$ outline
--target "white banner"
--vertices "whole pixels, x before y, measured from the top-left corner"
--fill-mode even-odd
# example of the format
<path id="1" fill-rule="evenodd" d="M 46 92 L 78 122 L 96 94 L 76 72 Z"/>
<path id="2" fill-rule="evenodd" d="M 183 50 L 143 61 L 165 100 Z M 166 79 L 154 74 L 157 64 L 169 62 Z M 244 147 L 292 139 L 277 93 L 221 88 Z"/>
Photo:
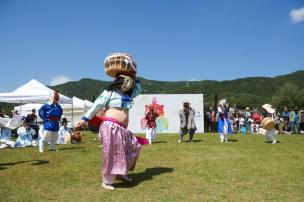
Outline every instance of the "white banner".
<path id="1" fill-rule="evenodd" d="M 183 107 L 183 102 L 187 100 L 190 102 L 190 107 L 195 110 L 195 121 L 197 128 L 196 133 L 204 133 L 204 109 L 203 94 L 144 94 L 140 95 L 134 99 L 134 105 L 130 112 L 130 120 L 129 124 L 128 129 L 135 133 L 145 133 L 144 123 L 144 119 L 145 111 L 148 105 L 153 104 L 160 116 L 156 120 L 158 133 L 178 133 L 180 126 L 179 112 Z"/>

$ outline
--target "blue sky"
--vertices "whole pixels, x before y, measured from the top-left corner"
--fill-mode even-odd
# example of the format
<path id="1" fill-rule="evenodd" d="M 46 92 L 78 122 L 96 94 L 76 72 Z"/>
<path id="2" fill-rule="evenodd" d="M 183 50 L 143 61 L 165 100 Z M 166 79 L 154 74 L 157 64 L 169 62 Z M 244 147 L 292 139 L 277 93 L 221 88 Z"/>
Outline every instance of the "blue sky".
<path id="1" fill-rule="evenodd" d="M 0 92 L 9 92 L 33 78 L 47 85 L 68 80 L 78 80 L 82 78 L 109 80 L 103 70 L 103 60 L 110 52 L 127 52 L 134 56 L 138 64 L 138 75 L 152 80 L 229 80 L 239 78 L 255 76 L 276 76 L 304 69 L 304 0 L 178 0 L 113 0 L 109 1 L 93 0 L 0 0 L 0 61 L 1 79 Z"/>

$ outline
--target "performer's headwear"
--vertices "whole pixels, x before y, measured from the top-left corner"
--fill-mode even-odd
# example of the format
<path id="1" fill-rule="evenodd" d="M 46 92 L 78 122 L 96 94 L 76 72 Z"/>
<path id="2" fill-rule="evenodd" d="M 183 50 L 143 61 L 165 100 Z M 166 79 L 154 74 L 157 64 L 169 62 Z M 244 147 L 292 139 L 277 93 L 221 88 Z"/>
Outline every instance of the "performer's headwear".
<path id="1" fill-rule="evenodd" d="M 111 77 L 115 78 L 119 75 L 132 75 L 136 74 L 137 70 L 137 65 L 133 57 L 130 55 L 126 53 L 112 53 L 105 58 L 104 63 L 105 73 Z"/>
<path id="2" fill-rule="evenodd" d="M 269 113 L 273 114 L 274 112 L 275 114 L 275 109 L 273 109 L 272 105 L 268 104 L 264 104 L 262 107 L 263 109 Z"/>
<path id="3" fill-rule="evenodd" d="M 218 104 L 222 106 L 225 106 L 227 102 L 227 100 L 225 99 L 221 99 L 223 100 L 220 100 Z"/>

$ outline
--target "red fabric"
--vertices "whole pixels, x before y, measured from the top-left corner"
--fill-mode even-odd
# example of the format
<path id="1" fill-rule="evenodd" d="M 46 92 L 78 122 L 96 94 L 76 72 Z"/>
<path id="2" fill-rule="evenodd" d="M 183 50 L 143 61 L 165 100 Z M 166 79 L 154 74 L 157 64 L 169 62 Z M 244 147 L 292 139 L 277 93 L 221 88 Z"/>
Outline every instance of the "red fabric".
<path id="1" fill-rule="evenodd" d="M 51 116 L 47 117 L 49 120 L 54 121 L 59 121 L 60 119 L 60 117 L 54 116 Z"/>
<path id="2" fill-rule="evenodd" d="M 97 116 L 93 117 L 90 121 L 89 119 L 89 124 L 90 126 L 94 126 L 99 127 L 101 125 L 102 121 L 102 116 Z"/>
<path id="3" fill-rule="evenodd" d="M 258 113 L 254 113 L 252 116 L 252 119 L 254 119 L 256 123 L 260 123 L 261 122 L 261 118 L 259 114 Z"/>
<path id="4" fill-rule="evenodd" d="M 156 119 L 158 116 L 158 114 L 154 112 L 149 111 L 146 113 L 146 117 L 145 117 L 147 121 L 146 124 L 147 127 L 150 128 L 156 128 Z"/>
<path id="5" fill-rule="evenodd" d="M 90 121 L 89 119 L 89 125 L 94 126 L 95 126 L 99 127 L 101 124 L 103 120 L 106 120 L 106 118 L 102 119 L 104 118 L 101 116 L 97 116 L 93 117 Z M 139 144 L 144 145 L 145 145 L 149 144 L 149 142 L 146 138 L 142 138 L 142 137 L 135 136 L 137 139 Z"/>
<path id="6" fill-rule="evenodd" d="M 146 138 L 135 136 L 136 137 L 139 144 L 144 145 L 148 145 L 149 143 L 149 142 Z"/>

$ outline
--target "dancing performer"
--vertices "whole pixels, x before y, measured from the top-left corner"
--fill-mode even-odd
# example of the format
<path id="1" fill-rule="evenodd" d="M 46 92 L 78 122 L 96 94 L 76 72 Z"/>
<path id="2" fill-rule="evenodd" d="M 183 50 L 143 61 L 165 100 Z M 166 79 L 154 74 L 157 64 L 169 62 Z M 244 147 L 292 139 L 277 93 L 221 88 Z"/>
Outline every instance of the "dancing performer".
<path id="1" fill-rule="evenodd" d="M 262 123 L 261 121 L 261 126 L 264 130 L 265 128 L 265 134 L 266 142 L 271 142 L 272 144 L 276 144 L 277 140 L 276 142 L 275 136 L 277 132 L 275 128 L 274 115 L 275 111 L 272 107 L 272 105 L 268 104 L 264 104 L 262 107 L 263 111 L 264 110 L 262 114 L 263 118 Z"/>
<path id="2" fill-rule="evenodd" d="M 146 111 L 145 118 L 147 122 L 146 127 L 146 139 L 148 139 L 150 145 L 151 143 L 152 145 L 152 141 L 155 140 L 156 136 L 156 119 L 158 116 L 158 114 L 156 113 L 153 105 L 150 105 L 147 112 Z"/>
<path id="3" fill-rule="evenodd" d="M 228 141 L 227 136 L 228 133 L 233 133 L 231 126 L 231 125 L 229 118 L 229 114 L 226 105 L 226 99 L 219 101 L 218 112 L 218 132 L 220 136 L 220 139 L 221 143 L 226 142 Z"/>
<path id="4" fill-rule="evenodd" d="M 197 130 L 196 125 L 194 120 L 195 116 L 195 111 L 194 109 L 190 107 L 190 103 L 189 101 L 185 101 L 184 103 L 183 101 L 183 109 L 181 109 L 179 113 L 180 121 L 180 131 L 179 133 L 180 137 L 178 141 L 179 144 L 183 139 L 183 136 L 189 133 L 189 142 L 191 142 L 193 138 L 193 136 L 196 130 Z"/>
<path id="5" fill-rule="evenodd" d="M 127 176 L 127 172 L 134 170 L 140 151 L 140 145 L 134 135 L 127 128 L 129 120 L 129 110 L 132 106 L 133 102 L 133 98 L 137 96 L 141 91 L 140 81 L 136 79 L 136 63 L 132 56 L 124 53 L 112 53 L 104 61 L 105 70 L 108 75 L 115 78 L 114 82 L 106 89 L 102 93 L 95 101 L 92 107 L 84 116 L 82 120 L 78 123 L 76 127 L 82 126 L 91 119 L 99 112 L 102 111 L 103 117 L 103 121 L 100 126 L 99 135 L 102 146 L 102 156 L 103 160 L 102 167 L 102 187 L 108 190 L 115 190 L 113 184 L 116 178 L 118 178 L 124 181 L 130 182 L 132 179 Z"/>
<path id="6" fill-rule="evenodd" d="M 52 98 L 39 109 L 39 114 L 40 118 L 44 121 L 43 130 L 44 131 L 42 135 L 39 140 L 39 152 L 44 152 L 44 145 L 48 142 L 50 141 L 50 150 L 52 151 L 56 151 L 56 145 L 58 137 L 59 126 L 59 122 L 63 112 L 61 107 L 58 103 L 59 99 L 59 93 L 56 89 L 53 94 Z"/>

